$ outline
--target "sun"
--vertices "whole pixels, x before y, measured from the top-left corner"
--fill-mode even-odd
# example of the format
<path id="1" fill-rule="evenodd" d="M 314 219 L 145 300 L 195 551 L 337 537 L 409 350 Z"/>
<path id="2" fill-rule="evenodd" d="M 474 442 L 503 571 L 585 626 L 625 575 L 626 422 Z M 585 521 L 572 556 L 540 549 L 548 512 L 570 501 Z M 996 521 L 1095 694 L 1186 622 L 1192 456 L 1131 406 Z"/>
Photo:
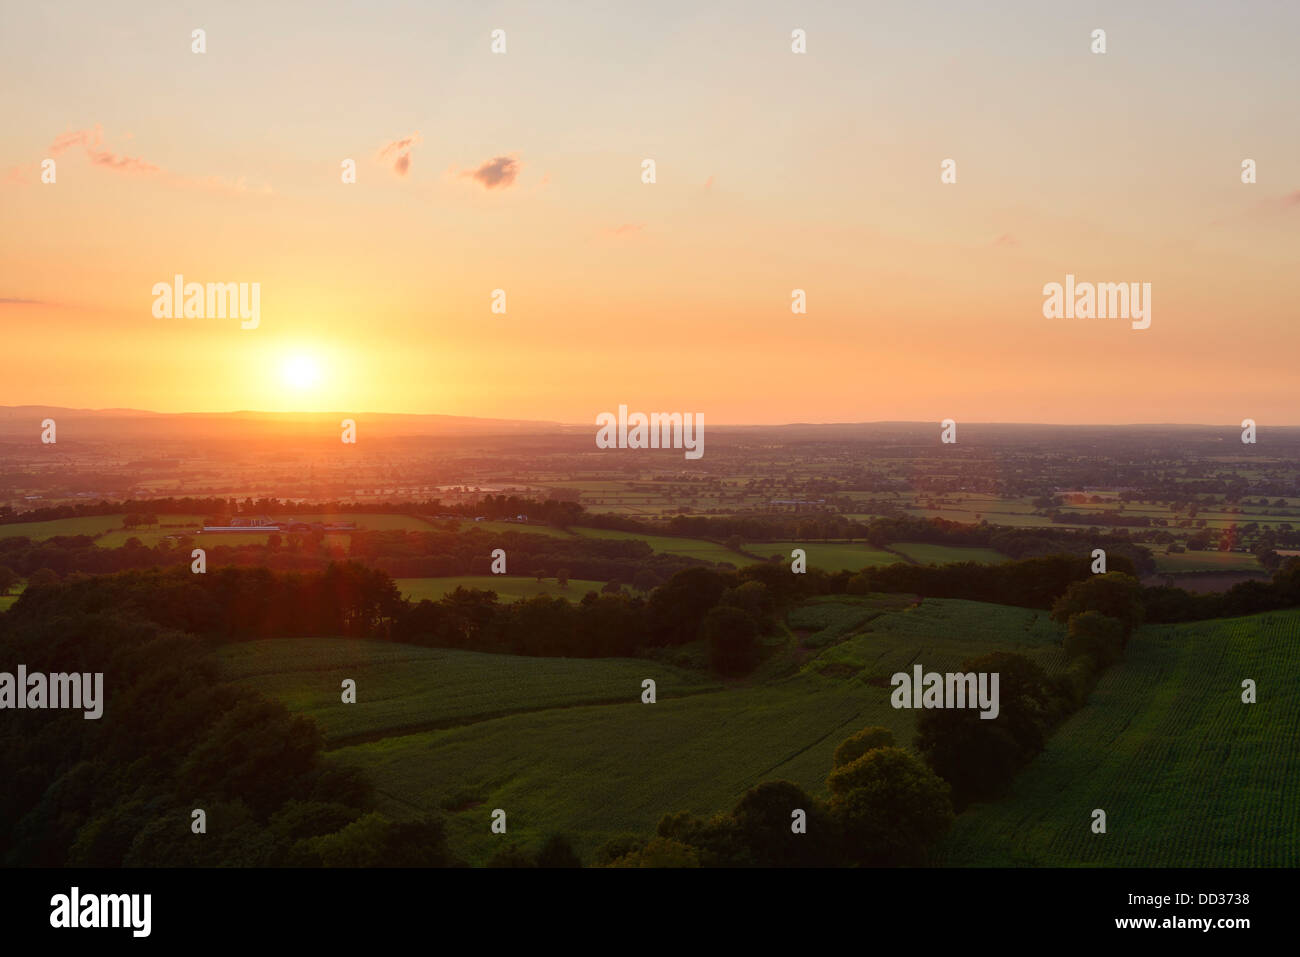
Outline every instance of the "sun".
<path id="1" fill-rule="evenodd" d="M 319 365 L 312 357 L 304 355 L 294 355 L 284 361 L 282 369 L 283 378 L 286 385 L 298 390 L 309 389 L 319 381 L 320 375 Z"/>

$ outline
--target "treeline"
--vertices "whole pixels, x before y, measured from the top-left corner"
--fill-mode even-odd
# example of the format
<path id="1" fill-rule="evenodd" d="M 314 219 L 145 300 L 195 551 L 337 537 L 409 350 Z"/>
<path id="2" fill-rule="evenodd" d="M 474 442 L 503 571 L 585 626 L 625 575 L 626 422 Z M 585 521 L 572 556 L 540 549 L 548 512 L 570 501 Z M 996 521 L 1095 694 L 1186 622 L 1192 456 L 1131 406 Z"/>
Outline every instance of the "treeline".
<path id="1" fill-rule="evenodd" d="M 203 547 L 210 566 L 266 567 L 278 571 L 320 570 L 334 561 L 355 557 L 396 577 L 439 577 L 490 574 L 493 549 L 506 549 L 511 574 L 550 577 L 565 569 L 571 577 L 605 581 L 615 580 L 648 591 L 682 569 L 709 564 L 697 558 L 655 552 L 646 543 L 633 540 L 555 537 L 521 532 L 491 532 L 472 527 L 465 530 L 391 531 L 353 531 L 348 548 L 328 542 L 322 535 L 268 535 L 267 544 L 225 545 L 221 536 L 183 536 L 176 542 L 163 541 L 151 547 L 137 542 L 111 549 L 98 547 L 90 536 L 59 536 L 39 542 L 20 536 L 0 539 L 0 567 L 9 567 L 24 579 L 45 568 L 61 577 L 76 573 L 103 574 L 127 570 L 189 565 L 191 548 Z"/>
<path id="2" fill-rule="evenodd" d="M 1176 587 L 1154 586 L 1144 588 L 1141 595 L 1148 621 L 1156 623 L 1174 623 L 1213 618 L 1234 617 L 1300 606 L 1300 557 L 1291 557 L 1283 560 L 1269 581 L 1249 580 L 1235 584 L 1225 592 L 1193 593 Z"/>
<path id="3" fill-rule="evenodd" d="M 106 610 L 119 611 L 139 620 L 219 641 L 241 641 L 265 638 L 323 636 L 388 637 L 393 624 L 408 608 L 391 578 L 382 572 L 354 562 L 332 563 L 318 573 L 277 573 L 265 568 L 221 567 L 200 575 L 183 568 L 135 570 L 113 575 L 73 577 L 63 582 L 30 583 L 9 613 L 20 618 L 96 613 Z"/>
<path id="4" fill-rule="evenodd" d="M 579 503 L 555 498 L 541 500 L 501 495 L 488 495 L 475 502 L 446 504 L 437 499 L 363 503 L 334 501 L 304 502 L 272 498 L 168 497 L 142 500 L 130 499 L 40 507 L 19 512 L 11 506 L 0 506 L 0 525 L 130 513 L 148 514 L 157 516 L 192 515 L 231 517 L 242 515 L 262 515 L 381 513 L 420 515 L 453 515 L 465 517 L 512 518 L 519 514 L 527 514 L 530 521 L 564 525 L 574 523 L 585 511 Z"/>
<path id="5" fill-rule="evenodd" d="M 81 710 L 6 709 L 0 735 L 0 862 L 9 867 L 346 866 L 450 866 L 458 863 L 448 850 L 440 818 L 395 823 L 377 812 L 370 783 L 359 771 L 323 763 L 321 732 L 310 718 L 291 715 L 281 704 L 223 682 L 214 656 L 203 641 L 140 614 L 139 601 L 150 601 L 156 581 L 137 589 L 124 577 L 39 589 L 0 618 L 0 641 L 10 662 L 26 664 L 29 673 L 103 672 L 103 717 L 86 721 Z"/>
<path id="6" fill-rule="evenodd" d="M 896 564 L 865 569 L 849 579 L 844 590 L 858 595 L 873 592 L 912 593 L 931 598 L 955 598 L 1046 610 L 1072 583 L 1090 576 L 1092 561 L 1088 556 L 1054 555 L 993 565 L 965 562 L 934 566 Z M 1107 554 L 1110 570 L 1134 575 L 1133 563 L 1123 556 Z"/>
<path id="7" fill-rule="evenodd" d="M 366 561 L 396 577 L 438 577 L 491 574 L 493 549 L 502 548 L 506 551 L 509 574 L 554 578 L 562 568 L 575 578 L 604 581 L 617 581 L 648 591 L 683 569 L 709 564 L 702 560 L 674 554 L 657 553 L 645 542 L 630 539 L 566 538 L 521 532 L 494 532 L 472 527 L 465 530 L 356 532 L 351 535 L 350 556 Z"/>

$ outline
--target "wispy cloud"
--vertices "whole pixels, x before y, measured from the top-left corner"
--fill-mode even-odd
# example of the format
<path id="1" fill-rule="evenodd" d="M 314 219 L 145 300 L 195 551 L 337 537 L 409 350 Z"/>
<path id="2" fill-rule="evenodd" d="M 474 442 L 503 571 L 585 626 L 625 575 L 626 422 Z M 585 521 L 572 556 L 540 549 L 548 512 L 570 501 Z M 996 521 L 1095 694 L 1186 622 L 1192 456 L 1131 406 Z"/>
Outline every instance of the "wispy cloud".
<path id="1" fill-rule="evenodd" d="M 1014 236 L 1009 233 L 1002 233 L 988 245 L 995 247 L 1019 247 L 1019 242 Z"/>
<path id="2" fill-rule="evenodd" d="M 81 146 L 92 164 L 117 172 L 149 176 L 163 172 L 161 167 L 138 158 L 118 154 L 103 148 L 103 130 L 98 123 L 93 129 L 66 132 L 55 138 L 48 151 L 55 157 L 75 146 Z"/>
<path id="3" fill-rule="evenodd" d="M 627 223 L 605 230 L 610 236 L 627 236 L 634 235 L 641 232 L 644 228 L 644 224 L 637 224 Z"/>
<path id="4" fill-rule="evenodd" d="M 391 162 L 393 170 L 398 176 L 405 177 L 409 171 L 411 163 L 411 150 L 423 140 L 418 130 L 410 135 L 393 141 L 381 148 L 378 155 L 380 160 L 384 162 Z"/>
<path id="5" fill-rule="evenodd" d="M 252 186 L 245 176 L 232 180 L 217 176 L 195 177 L 174 173 L 140 158 L 116 153 L 104 147 L 104 136 L 101 124 L 96 124 L 92 129 L 68 131 L 56 137 L 48 149 L 51 156 L 58 156 L 75 147 L 81 148 L 93 166 L 118 173 L 153 178 L 174 188 L 189 189 L 235 195 L 257 192 L 267 194 L 273 192 L 268 185 Z M 11 181 L 25 182 L 25 177 L 20 173 L 20 179 L 13 180 L 11 169 Z"/>
<path id="6" fill-rule="evenodd" d="M 44 301 L 31 299 L 11 297 L 0 297 L 0 305 L 42 305 L 46 304 Z"/>
<path id="7" fill-rule="evenodd" d="M 464 172 L 462 176 L 471 178 L 483 185 L 485 189 L 509 188 L 515 182 L 521 167 L 519 160 L 513 156 L 502 155 L 487 161 L 480 165 L 476 170 Z"/>

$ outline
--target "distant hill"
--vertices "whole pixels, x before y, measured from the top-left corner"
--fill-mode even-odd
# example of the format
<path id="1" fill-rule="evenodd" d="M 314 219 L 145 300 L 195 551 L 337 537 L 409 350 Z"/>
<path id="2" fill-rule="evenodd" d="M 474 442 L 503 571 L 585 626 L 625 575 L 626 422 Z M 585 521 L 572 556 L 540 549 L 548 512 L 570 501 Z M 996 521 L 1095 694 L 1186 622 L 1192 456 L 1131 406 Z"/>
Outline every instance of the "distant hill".
<path id="1" fill-rule="evenodd" d="M 30 437 L 38 433 L 43 418 L 55 418 L 61 441 L 90 433 L 99 441 L 154 438 L 163 440 L 208 438 L 218 440 L 311 437 L 318 434 L 337 436 L 342 419 L 353 418 L 370 438 L 393 438 L 407 436 L 502 435 L 558 430 L 558 423 L 442 415 L 347 412 L 280 413 L 249 411 L 222 413 L 164 413 L 127 409 L 92 410 L 29 405 L 25 406 L 0 406 L 0 440 Z"/>

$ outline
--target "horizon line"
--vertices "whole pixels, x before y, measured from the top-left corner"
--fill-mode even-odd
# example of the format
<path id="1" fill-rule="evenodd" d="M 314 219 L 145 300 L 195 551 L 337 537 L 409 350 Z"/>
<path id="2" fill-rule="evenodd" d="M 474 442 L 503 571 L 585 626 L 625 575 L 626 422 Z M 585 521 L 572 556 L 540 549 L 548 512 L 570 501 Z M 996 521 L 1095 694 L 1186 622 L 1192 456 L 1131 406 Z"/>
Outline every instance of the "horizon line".
<path id="1" fill-rule="evenodd" d="M 96 414 L 134 414 L 154 416 L 210 416 L 215 417 L 248 415 L 271 416 L 337 416 L 439 417 L 453 419 L 466 419 L 481 422 L 523 423 L 570 428 L 593 428 L 597 423 L 569 422 L 558 420 L 479 416 L 440 412 L 403 412 L 324 410 L 274 410 L 240 409 L 220 411 L 187 411 L 171 412 L 123 407 L 89 408 L 29 403 L 21 405 L 0 405 L 0 411 L 11 412 L 21 409 L 39 409 Z M 1082 428 L 1219 428 L 1241 429 L 1240 423 L 1172 422 L 1090 422 L 957 420 L 959 425 Z M 714 424 L 710 428 L 783 428 L 833 426 L 924 425 L 943 424 L 929 419 L 878 419 L 874 420 L 795 421 L 777 422 L 726 422 Z M 1298 423 L 1269 424 L 1268 428 L 1300 428 Z"/>

